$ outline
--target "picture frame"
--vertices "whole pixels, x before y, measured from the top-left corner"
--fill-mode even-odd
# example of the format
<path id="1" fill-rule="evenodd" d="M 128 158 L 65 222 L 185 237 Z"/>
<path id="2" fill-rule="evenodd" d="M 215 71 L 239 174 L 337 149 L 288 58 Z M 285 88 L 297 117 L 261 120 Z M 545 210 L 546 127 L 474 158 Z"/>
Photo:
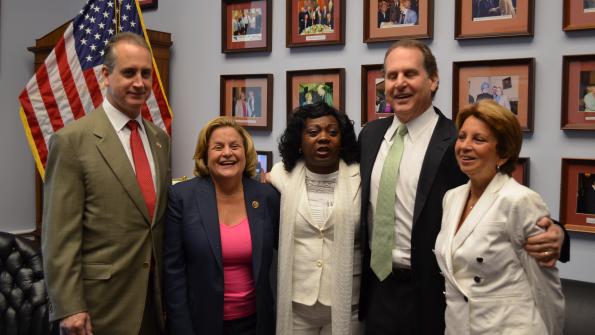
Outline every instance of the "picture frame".
<path id="1" fill-rule="evenodd" d="M 373 43 L 389 41 L 395 41 L 403 38 L 416 39 L 427 39 L 433 37 L 434 0 L 407 0 L 401 2 L 397 0 L 364 0 L 363 21 L 363 43 Z"/>
<path id="2" fill-rule="evenodd" d="M 563 56 L 562 91 L 561 125 L 561 129 L 566 130 L 595 130 L 595 54 L 587 55 L 573 55 Z"/>
<path id="3" fill-rule="evenodd" d="M 342 112 L 344 112 L 345 100 L 345 68 L 328 68 L 326 69 L 302 70 L 287 71 L 286 76 L 287 120 L 289 120 L 293 110 L 299 106 L 314 103 L 320 101 L 324 101 L 328 103 L 332 103 L 332 106 Z"/>
<path id="4" fill-rule="evenodd" d="M 139 5 L 142 10 L 147 9 L 157 9 L 158 7 L 158 0 L 138 0 Z"/>
<path id="5" fill-rule="evenodd" d="M 239 75 L 220 75 L 220 115 L 223 116 L 233 117 L 237 123 L 247 129 L 272 131 L 273 107 L 273 74 L 241 74 Z"/>
<path id="6" fill-rule="evenodd" d="M 272 151 L 256 151 L 257 155 L 257 160 L 256 175 L 251 178 L 257 181 L 261 181 L 263 177 L 262 174 L 270 172 L 272 168 L 273 155 Z"/>
<path id="7" fill-rule="evenodd" d="M 591 233 L 595 233 L 595 159 L 562 158 L 561 184 L 560 203 L 560 221 L 565 223 L 565 228 L 570 231 L 574 231 Z"/>
<path id="8" fill-rule="evenodd" d="M 286 48 L 327 45 L 345 45 L 345 32 L 346 0 L 286 0 Z"/>
<path id="9" fill-rule="evenodd" d="M 514 171 L 512 173 L 512 177 L 519 183 L 523 185 L 528 187 L 529 185 L 529 178 L 530 172 L 529 167 L 530 159 L 527 157 L 519 157 Z"/>
<path id="10" fill-rule="evenodd" d="M 455 120 L 459 110 L 465 105 L 490 97 L 511 111 L 516 115 L 523 132 L 533 132 L 534 106 L 534 88 L 535 58 L 521 58 L 514 59 L 485 60 L 453 62 L 453 101 L 452 106 L 453 120 Z"/>
<path id="11" fill-rule="evenodd" d="M 271 52 L 272 48 L 272 4 L 273 0 L 223 0 L 221 6 L 221 53 Z"/>
<path id="12" fill-rule="evenodd" d="M 391 117 L 394 115 L 389 104 L 386 103 L 384 91 L 384 79 L 383 64 L 370 64 L 361 66 L 361 126 L 363 127 L 366 123 L 380 118 Z"/>
<path id="13" fill-rule="evenodd" d="M 567 31 L 590 30 L 595 29 L 595 1 L 591 0 L 563 0 L 563 19 L 562 30 Z"/>
<path id="14" fill-rule="evenodd" d="M 455 0 L 455 39 L 471 39 L 491 37 L 533 36 L 534 30 L 534 24 L 535 0 L 516 0 L 516 7 L 514 7 L 512 0 L 501 1 L 502 5 L 497 6 L 489 5 L 488 0 L 485 0 L 486 6 L 481 5 L 482 1 L 476 2 L 469 0 Z M 490 9 L 489 6 L 495 6 Z"/>

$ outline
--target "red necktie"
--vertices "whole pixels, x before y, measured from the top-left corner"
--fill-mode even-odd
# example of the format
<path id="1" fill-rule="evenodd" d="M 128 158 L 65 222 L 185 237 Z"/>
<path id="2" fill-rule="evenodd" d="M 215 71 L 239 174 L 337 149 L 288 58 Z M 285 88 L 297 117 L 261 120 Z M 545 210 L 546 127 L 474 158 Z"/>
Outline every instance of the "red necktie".
<path id="1" fill-rule="evenodd" d="M 154 212 L 156 195 L 155 194 L 154 184 L 149 163 L 138 129 L 139 125 L 136 120 L 129 120 L 126 126 L 131 130 L 130 143 L 136 174 L 136 178 L 139 185 L 149 212 L 150 217 L 152 222 Z"/>

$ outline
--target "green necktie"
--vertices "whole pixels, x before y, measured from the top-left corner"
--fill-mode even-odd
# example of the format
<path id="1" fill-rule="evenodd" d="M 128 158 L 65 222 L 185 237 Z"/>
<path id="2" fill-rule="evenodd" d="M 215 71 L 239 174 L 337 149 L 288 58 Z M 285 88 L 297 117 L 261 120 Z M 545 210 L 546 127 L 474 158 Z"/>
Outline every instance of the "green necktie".
<path id="1" fill-rule="evenodd" d="M 384 163 L 379 184 L 378 194 L 374 219 L 371 246 L 371 268 L 381 282 L 392 272 L 392 251 L 394 244 L 395 207 L 396 189 L 396 185 L 399 173 L 399 168 L 404 146 L 404 137 L 407 133 L 407 129 L 406 125 L 400 124 L 397 130 L 395 138 Z"/>

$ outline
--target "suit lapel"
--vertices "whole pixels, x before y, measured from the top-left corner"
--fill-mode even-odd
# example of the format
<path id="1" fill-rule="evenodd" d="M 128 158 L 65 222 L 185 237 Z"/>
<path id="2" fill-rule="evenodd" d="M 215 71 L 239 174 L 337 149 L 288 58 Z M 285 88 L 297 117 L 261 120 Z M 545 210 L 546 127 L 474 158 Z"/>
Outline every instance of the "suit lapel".
<path id="1" fill-rule="evenodd" d="M 251 180 L 244 178 L 243 181 L 245 206 L 249 222 L 252 245 L 253 278 L 256 285 L 258 282 L 262 258 L 263 240 L 264 215 L 266 203 L 263 200 L 261 195 L 257 191 L 257 185 L 253 184 Z"/>
<path id="2" fill-rule="evenodd" d="M 143 119 L 144 128 L 146 132 L 154 163 L 156 179 L 156 189 L 157 201 L 155 209 L 154 217 L 159 217 L 159 213 L 161 209 L 165 209 L 167 199 L 166 195 L 167 193 L 162 190 L 169 186 L 168 170 L 169 168 L 169 154 L 167 149 L 168 143 L 161 143 L 157 132 L 153 126 L 147 121 Z"/>
<path id="3" fill-rule="evenodd" d="M 444 211 L 445 219 L 442 220 L 449 223 L 448 227 L 443 227 L 446 231 L 447 237 L 445 245 L 445 252 L 446 266 L 450 274 L 453 273 L 452 254 L 453 256 L 453 241 L 456 237 L 458 235 L 456 230 L 463 212 L 467 197 L 468 197 L 470 184 L 467 183 L 453 195 L 452 203 L 448 207 L 448 213 Z"/>
<path id="4" fill-rule="evenodd" d="M 215 190 L 214 185 L 209 177 L 204 178 L 197 178 L 197 184 L 195 190 L 195 194 L 194 198 L 199 210 L 202 224 L 211 247 L 214 257 L 220 269 L 223 269 L 222 262 L 222 252 L 220 230 L 219 224 Z"/>
<path id="5" fill-rule="evenodd" d="M 367 179 L 361 183 L 369 186 L 373 167 L 378 153 L 386 132 L 392 123 L 393 121 L 393 117 L 389 117 L 376 121 L 380 123 L 377 130 L 370 129 L 375 131 L 371 134 L 369 143 L 367 144 L 365 148 L 361 148 L 363 158 L 361 164 L 362 164 L 361 169 L 362 172 L 361 177 Z M 367 154 L 372 153 L 374 154 Z"/>
<path id="6" fill-rule="evenodd" d="M 423 162 L 418 183 L 414 208 L 413 219 L 413 226 L 414 226 L 424 206 L 431 189 L 434 180 L 439 172 L 440 165 L 443 159 L 443 157 L 456 133 L 447 119 L 436 107 L 435 109 L 439 116 L 438 122 L 430 140 Z"/>
<path id="7" fill-rule="evenodd" d="M 457 250 L 474 230 L 477 225 L 481 222 L 483 218 L 488 212 L 498 197 L 498 192 L 507 179 L 505 176 L 498 173 L 491 181 L 459 229 L 454 238 L 452 248 L 453 252 Z M 466 196 L 463 201 L 464 203 L 466 200 Z"/>
<path id="8" fill-rule="evenodd" d="M 95 127 L 93 132 L 97 139 L 96 145 L 98 150 L 125 190 L 130 197 L 137 208 L 145 218 L 147 223 L 150 224 L 150 218 L 147 207 L 136 179 L 133 169 L 120 140 L 103 109 L 100 107 L 91 114 L 96 118 Z"/>

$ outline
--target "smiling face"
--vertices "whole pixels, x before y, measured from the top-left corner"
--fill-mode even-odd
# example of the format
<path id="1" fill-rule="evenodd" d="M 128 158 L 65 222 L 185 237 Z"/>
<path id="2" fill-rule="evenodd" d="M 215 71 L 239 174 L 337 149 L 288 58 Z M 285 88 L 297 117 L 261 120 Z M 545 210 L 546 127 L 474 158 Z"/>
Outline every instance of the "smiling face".
<path id="1" fill-rule="evenodd" d="M 313 119 L 307 119 L 302 135 L 301 147 L 303 154 L 306 166 L 311 172 L 322 174 L 328 174 L 338 170 L 339 164 L 341 144 L 341 134 L 339 122 L 333 116 L 327 115 Z"/>
<path id="2" fill-rule="evenodd" d="M 149 52 L 146 48 L 123 41 L 118 43 L 114 46 L 115 62 L 111 74 L 106 66 L 101 69 L 104 76 L 104 82 L 107 87 L 107 99 L 114 107 L 131 118 L 136 118 L 140 112 L 141 106 L 145 102 L 149 95 L 152 81 L 152 72 L 151 57 Z"/>
<path id="3" fill-rule="evenodd" d="M 459 131 L 458 138 L 455 145 L 455 153 L 458 164 L 462 172 L 466 174 L 473 182 L 487 185 L 497 172 L 497 166 L 502 166 L 508 159 L 502 158 L 497 154 L 497 141 L 495 135 L 485 122 L 473 116 L 469 116 L 464 122 Z"/>
<path id="4" fill-rule="evenodd" d="M 222 178 L 241 178 L 246 166 L 245 150 L 242 136 L 233 127 L 221 127 L 214 130 L 208 140 L 207 165 L 211 177 L 215 179 Z"/>
<path id="5" fill-rule="evenodd" d="M 416 118 L 428 109 L 432 103 L 432 92 L 436 90 L 438 86 L 438 76 L 430 77 L 423 65 L 423 54 L 419 49 L 411 47 L 397 47 L 386 57 L 385 64 L 385 94 L 387 102 L 389 103 L 400 122 L 406 123 Z"/>

